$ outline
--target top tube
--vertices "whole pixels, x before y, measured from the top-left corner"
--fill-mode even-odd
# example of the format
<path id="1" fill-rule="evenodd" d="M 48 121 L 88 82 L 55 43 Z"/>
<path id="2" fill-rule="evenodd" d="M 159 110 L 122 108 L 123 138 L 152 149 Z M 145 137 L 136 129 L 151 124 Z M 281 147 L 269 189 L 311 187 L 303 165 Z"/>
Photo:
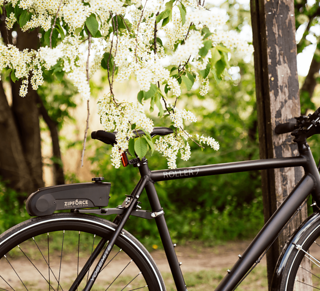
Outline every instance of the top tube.
<path id="1" fill-rule="evenodd" d="M 305 167 L 308 162 L 307 158 L 302 156 L 294 157 L 274 159 L 266 159 L 235 162 L 209 165 L 180 168 L 172 170 L 159 170 L 151 171 L 150 178 L 154 181 L 158 181 L 173 180 L 177 179 L 197 177 L 240 172 L 256 170 L 261 170 L 275 168 L 280 168 L 301 166 Z"/>

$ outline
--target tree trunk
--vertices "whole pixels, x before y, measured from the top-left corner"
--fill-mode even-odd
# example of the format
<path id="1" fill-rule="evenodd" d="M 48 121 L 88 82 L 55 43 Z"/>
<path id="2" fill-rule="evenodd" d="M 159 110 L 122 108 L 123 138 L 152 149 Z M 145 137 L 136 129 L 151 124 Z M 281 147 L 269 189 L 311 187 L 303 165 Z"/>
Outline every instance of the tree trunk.
<path id="1" fill-rule="evenodd" d="M 36 92 L 29 86 L 28 95 L 24 98 L 19 97 L 19 93 L 21 82 L 11 83 L 12 101 L 12 107 L 9 106 L 3 87 L 2 81 L 0 87 L 0 104 L 1 118 L 0 133 L 1 137 L 0 148 L 0 176 L 9 183 L 9 186 L 19 192 L 28 194 L 44 186 L 42 175 L 42 167 L 41 144 L 39 120 L 39 116 L 36 99 Z M 28 33 L 24 33 L 19 29 L 17 29 L 18 36 L 15 42 L 20 51 L 27 48 L 32 49 L 37 49 L 39 45 L 39 40 L 37 30 Z M 8 38 L 4 23 L 2 20 L 0 26 L 0 30 L 4 41 L 12 41 L 10 33 Z M 25 195 L 22 194 L 19 200 L 23 202 Z"/>
<path id="2" fill-rule="evenodd" d="M 260 155 L 261 159 L 286 157 L 298 155 L 297 146 L 292 143 L 292 136 L 288 134 L 276 135 L 274 131 L 276 125 L 287 121 L 300 114 L 299 86 L 297 73 L 295 31 L 295 22 L 293 1 L 289 0 L 251 0 L 251 8 L 253 32 L 256 85 L 258 117 Z M 265 222 L 267 221 L 302 177 L 303 172 L 301 167 L 297 167 L 262 171 L 262 184 Z M 267 254 L 267 266 L 269 287 L 277 260 L 284 246 L 285 242 L 290 235 L 307 215 L 306 206 L 302 211 L 282 232 Z"/>

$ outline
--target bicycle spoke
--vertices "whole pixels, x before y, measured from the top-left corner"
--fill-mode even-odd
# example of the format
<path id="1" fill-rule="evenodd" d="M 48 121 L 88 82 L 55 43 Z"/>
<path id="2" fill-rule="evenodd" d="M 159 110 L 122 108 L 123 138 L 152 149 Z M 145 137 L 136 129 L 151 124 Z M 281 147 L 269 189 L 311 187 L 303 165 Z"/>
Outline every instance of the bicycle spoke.
<path id="1" fill-rule="evenodd" d="M 315 287 L 311 285 L 301 281 L 296 280 L 296 282 L 298 282 L 313 288 L 319 290 L 320 290 L 320 288 Z"/>
<path id="2" fill-rule="evenodd" d="M 95 240 L 96 234 L 94 234 L 93 239 L 92 248 L 90 257 L 92 255 L 94 246 L 94 242 Z M 90 266 L 88 270 L 87 277 L 87 282 L 88 284 L 90 270 L 91 266 Z"/>
<path id="3" fill-rule="evenodd" d="M 15 291 L 15 289 L 13 289 L 11 285 L 0 275 L 0 276 L 5 283 L 13 290 Z M 7 289 L 2 289 L 5 290 Z"/>
<path id="4" fill-rule="evenodd" d="M 49 233 L 47 233 L 47 238 L 48 252 L 48 272 L 49 284 L 48 288 L 49 286 L 49 291 L 50 291 L 50 285 L 51 287 L 50 282 L 50 263 L 49 248 Z"/>
<path id="5" fill-rule="evenodd" d="M 145 285 L 145 286 L 133 289 L 132 289 L 128 291 L 132 291 L 142 289 L 148 287 L 148 285 Z"/>
<path id="6" fill-rule="evenodd" d="M 5 258 L 13 270 L 16 274 L 19 279 L 25 288 L 27 291 L 28 289 L 21 279 L 19 275 L 18 274 L 9 261 L 6 256 L 5 254 L 4 256 Z"/>
<path id="7" fill-rule="evenodd" d="M 61 268 L 63 253 L 63 248 L 64 242 L 65 230 L 63 230 L 62 246 L 61 249 L 60 263 L 59 272 L 58 283 L 58 287 L 57 291 L 59 290 L 60 280 Z M 63 291 L 62 287 L 61 288 Z"/>
<path id="8" fill-rule="evenodd" d="M 40 271 L 34 264 L 30 259 L 25 253 L 19 245 L 18 246 L 19 249 L 29 261 L 34 267 L 38 272 L 44 279 L 49 285 L 50 288 L 50 286 L 55 290 L 51 285 L 50 283 L 44 276 Z"/>
<path id="9" fill-rule="evenodd" d="M 58 281 L 53 271 L 50 267 L 43 254 L 36 241 L 34 237 L 32 238 L 38 249 L 42 256 L 44 260 L 48 266 L 56 281 L 58 282 Z M 63 290 L 60 284 L 61 289 L 62 289 L 62 291 L 63 291 Z"/>
<path id="10" fill-rule="evenodd" d="M 101 271 L 102 272 L 111 262 L 122 250 L 121 248 L 112 259 L 105 265 Z"/>
<path id="11" fill-rule="evenodd" d="M 311 274 L 317 278 L 320 279 L 320 277 L 316 275 L 310 271 L 305 268 L 301 266 L 299 267 L 301 268 L 307 272 Z"/>
<path id="12" fill-rule="evenodd" d="M 79 230 L 78 243 L 78 254 L 77 269 L 77 278 L 79 274 L 79 260 L 80 246 L 80 232 Z M 78 291 L 78 287 L 77 290 Z"/>
<path id="13" fill-rule="evenodd" d="M 116 277 L 112 282 L 107 288 L 106 290 L 105 288 L 105 291 L 108 290 L 117 279 L 124 271 L 131 263 L 132 261 L 131 259 L 130 261 L 123 269 Z"/>
<path id="14" fill-rule="evenodd" d="M 141 274 L 141 272 L 133 278 L 123 289 L 120 290 L 122 291 L 131 283 Z"/>

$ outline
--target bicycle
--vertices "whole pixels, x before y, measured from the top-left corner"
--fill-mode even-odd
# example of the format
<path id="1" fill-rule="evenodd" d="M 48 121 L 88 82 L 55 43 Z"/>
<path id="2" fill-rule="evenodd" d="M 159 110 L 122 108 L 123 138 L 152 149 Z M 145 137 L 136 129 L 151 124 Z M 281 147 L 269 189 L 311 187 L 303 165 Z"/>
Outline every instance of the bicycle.
<path id="1" fill-rule="evenodd" d="M 319 277 L 314 269 L 315 266 L 320 267 L 320 262 L 312 254 L 314 246 L 319 246 L 315 239 L 320 236 L 320 180 L 319 171 L 306 140 L 311 136 L 320 132 L 320 107 L 312 115 L 299 117 L 292 121 L 276 126 L 276 134 L 291 132 L 298 147 L 300 155 L 296 157 L 257 160 L 165 170 L 150 171 L 146 158 L 140 159 L 136 157 L 130 160 L 125 152 L 122 156 L 123 166 L 132 165 L 138 168 L 141 178 L 134 189 L 117 208 L 107 208 L 111 184 L 102 182 L 102 178 L 93 178 L 94 183 L 75 184 L 43 188 L 30 195 L 26 203 L 29 214 L 36 217 L 21 223 L 8 230 L 0 236 L 0 262 L 8 267 L 6 275 L 3 266 L 0 272 L 0 290 L 28 290 L 27 284 L 31 284 L 30 290 L 36 290 L 29 281 L 31 272 L 34 279 L 37 275 L 42 281 L 40 289 L 59 290 L 87 290 L 135 290 L 144 288 L 152 291 L 165 290 L 164 282 L 154 261 L 143 245 L 123 228 L 130 215 L 155 220 L 171 270 L 177 290 L 182 291 L 187 289 L 173 245 L 154 183 L 171 179 L 190 178 L 236 172 L 302 166 L 306 174 L 287 198 L 261 230 L 244 253 L 240 255 L 238 260 L 215 290 L 232 290 L 236 288 L 257 263 L 277 237 L 280 231 L 301 208 L 311 194 L 315 203 L 311 204 L 315 212 L 303 222 L 289 240 L 280 257 L 273 277 L 272 290 L 295 290 L 302 288 L 306 291 L 309 285 L 319 289 Z M 128 257 L 128 261 L 115 277 L 99 283 L 100 278 L 113 275 L 112 262 L 123 253 Z M 70 250 L 72 257 L 71 262 L 77 269 L 71 282 L 63 282 L 63 275 L 65 271 L 62 267 Z M 93 138 L 112 145 L 116 143 L 115 133 L 98 131 L 91 134 Z M 152 211 L 141 210 L 137 200 L 145 188 Z M 151 136 L 171 134 L 172 130 L 168 128 L 155 128 Z M 80 242 L 85 242 L 84 248 L 89 251 L 80 266 Z M 88 214 L 98 214 L 103 215 L 118 214 L 112 222 Z M 14 266 L 11 258 L 18 253 L 25 262 Z M 50 255 L 50 244 L 54 243 L 53 236 L 59 237 L 58 251 L 52 250 Z M 128 272 L 130 276 L 122 281 L 118 278 L 133 265 L 136 266 Z M 68 241 L 78 240 L 77 249 L 68 249 Z M 53 213 L 62 209 L 68 209 L 69 213 Z M 52 260 L 52 254 L 59 254 L 57 260 Z M 44 264 L 39 267 L 38 262 L 39 257 Z M 303 270 L 311 275 L 305 277 Z M 112 249 L 112 257 L 108 259 Z M 24 272 L 20 271 L 25 266 Z"/>

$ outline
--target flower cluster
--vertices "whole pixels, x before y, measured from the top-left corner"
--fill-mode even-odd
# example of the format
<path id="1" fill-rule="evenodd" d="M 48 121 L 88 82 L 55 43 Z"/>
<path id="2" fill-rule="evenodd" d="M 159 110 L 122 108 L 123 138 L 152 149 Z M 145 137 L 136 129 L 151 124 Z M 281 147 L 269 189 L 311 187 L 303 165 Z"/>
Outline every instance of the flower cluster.
<path id="1" fill-rule="evenodd" d="M 7 14 L 6 27 L 10 30 L 17 21 L 23 31 L 38 28 L 41 33 L 41 47 L 37 50 L 25 50 L 21 52 L 16 46 L 0 44 L 0 70 L 11 70 L 11 76 L 23 80 L 19 95 L 26 96 L 29 84 L 36 90 L 43 82 L 43 70 L 50 70 L 59 77 L 65 75 L 72 81 L 85 100 L 89 100 L 90 94 L 89 79 L 101 66 L 108 71 L 109 94 L 99 101 L 99 111 L 101 122 L 106 130 L 117 131 L 117 143 L 112 152 L 112 162 L 114 166 L 119 167 L 121 152 L 128 149 L 128 141 L 133 138 L 132 127 L 151 133 L 154 123 L 145 115 L 142 105 L 137 102 L 119 102 L 114 98 L 113 85 L 114 80 L 124 82 L 134 75 L 140 87 L 139 102 L 150 99 L 150 112 L 157 106 L 160 116 L 168 116 L 176 130 L 173 135 L 162 137 L 155 142 L 155 148 L 166 157 L 170 168 L 175 168 L 178 152 L 185 161 L 190 157 L 190 147 L 188 142 L 192 136 L 185 131 L 185 123 L 196 122 L 196 117 L 190 111 L 176 109 L 176 100 L 181 94 L 182 90 L 196 88 L 193 84 L 200 84 L 200 95 L 205 96 L 209 89 L 209 75 L 216 64 L 210 60 L 224 59 L 223 63 L 227 69 L 226 51 L 233 50 L 243 53 L 252 53 L 253 49 L 233 31 L 224 31 L 227 16 L 224 10 L 206 8 L 196 0 L 128 0 L 0 0 L 0 5 L 5 5 Z M 198 141 L 217 149 L 218 145 L 214 139 L 201 136 Z M 174 106 L 168 105 L 169 98 L 175 98 Z M 153 149 L 153 142 L 149 140 L 151 149 Z M 220 72 L 220 77 L 225 76 Z"/>
<path id="2" fill-rule="evenodd" d="M 140 129 L 150 134 L 153 130 L 153 121 L 146 117 L 142 105 L 138 103 L 126 102 L 125 101 L 121 102 L 114 100 L 111 94 L 106 94 L 103 98 L 99 99 L 98 104 L 98 113 L 100 116 L 101 121 L 106 131 L 117 131 L 116 138 L 117 144 L 113 146 L 111 158 L 112 158 L 112 163 L 116 168 L 120 168 L 121 157 L 121 153 L 127 150 L 129 145 L 129 139 L 134 137 L 135 135 L 132 130 L 133 125 L 137 131 Z"/>

